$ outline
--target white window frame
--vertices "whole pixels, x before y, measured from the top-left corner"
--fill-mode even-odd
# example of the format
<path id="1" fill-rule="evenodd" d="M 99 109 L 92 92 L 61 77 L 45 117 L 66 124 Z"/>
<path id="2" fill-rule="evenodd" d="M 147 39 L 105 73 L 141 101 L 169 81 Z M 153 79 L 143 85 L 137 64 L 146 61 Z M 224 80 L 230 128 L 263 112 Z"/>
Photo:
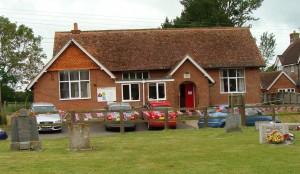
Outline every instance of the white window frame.
<path id="1" fill-rule="evenodd" d="M 128 71 L 130 72 L 122 72 L 122 80 L 145 80 L 150 79 L 150 72 L 148 71 L 144 71 L 132 72 Z M 137 79 L 137 73 L 142 73 L 142 78 L 143 79 Z M 128 79 L 125 79 L 124 77 L 124 73 L 128 73 L 129 77 Z M 135 78 L 132 79 L 131 77 L 130 79 L 130 73 L 134 73 L 135 74 Z M 148 74 L 148 78 L 146 79 L 144 79 L 144 74 L 143 73 L 147 73 Z"/>
<path id="2" fill-rule="evenodd" d="M 246 73 L 245 68 L 223 68 L 225 69 L 221 69 L 219 70 L 220 82 L 220 93 L 223 94 L 242 94 L 246 93 Z M 235 79 L 238 83 L 238 79 L 244 79 L 244 91 L 239 92 L 239 91 L 235 91 L 231 92 L 230 89 L 230 84 L 229 86 L 230 80 L 231 79 Z M 227 70 L 228 76 L 229 76 L 229 70 L 241 70 L 243 71 L 243 75 L 245 76 L 241 77 L 237 77 L 237 74 L 235 77 L 223 77 L 222 75 L 224 70 Z M 224 79 L 228 79 L 227 84 L 228 82 L 228 92 L 222 91 L 222 84 Z M 238 84 L 237 82 L 236 85 L 236 89 L 238 90 Z"/>
<path id="3" fill-rule="evenodd" d="M 295 93 L 296 91 L 296 89 L 294 88 L 280 88 L 276 91 L 280 92 L 291 93 Z"/>
<path id="4" fill-rule="evenodd" d="M 59 83 L 58 84 L 59 94 L 60 100 L 64 101 L 71 100 L 86 100 L 91 99 L 91 84 L 90 80 L 91 78 L 90 74 L 90 70 L 66 70 L 64 71 L 59 71 L 58 74 L 58 79 Z M 62 83 L 68 83 L 69 85 L 69 98 L 63 98 L 61 97 L 61 93 L 60 84 Z M 79 97 L 73 98 L 71 96 L 71 83 L 73 83 L 76 82 L 79 84 Z M 81 97 L 81 82 L 89 82 L 88 91 L 88 97 Z M 75 71 L 79 72 L 79 80 L 71 80 L 70 77 L 70 73 L 71 71 Z M 81 80 L 80 73 L 80 71 L 88 71 L 89 76 L 89 80 Z M 68 72 L 68 76 L 69 80 L 67 81 L 61 81 L 60 78 L 60 73 L 62 72 Z"/>
<path id="5" fill-rule="evenodd" d="M 291 72 L 294 73 L 295 72 L 295 68 L 293 64 L 291 67 Z"/>
<path id="6" fill-rule="evenodd" d="M 160 101 L 167 100 L 166 85 L 166 83 L 164 82 L 155 82 L 151 83 L 148 83 L 147 87 L 148 85 L 148 101 Z M 150 84 L 155 84 L 156 86 L 156 93 L 157 99 L 151 99 L 149 95 L 150 95 L 150 91 L 149 88 Z M 159 84 L 163 84 L 164 85 L 164 89 L 165 97 L 163 98 L 159 98 L 159 92 L 158 88 Z"/>
<path id="7" fill-rule="evenodd" d="M 122 99 L 122 102 L 139 102 L 141 97 L 140 88 L 140 84 L 138 83 L 128 83 L 126 84 L 121 84 Z M 132 100 L 131 89 L 131 85 L 138 85 L 138 87 L 139 99 L 137 100 Z M 127 100 L 126 100 L 122 97 L 124 97 L 123 94 L 123 86 L 129 86 L 129 98 L 131 99 Z"/>

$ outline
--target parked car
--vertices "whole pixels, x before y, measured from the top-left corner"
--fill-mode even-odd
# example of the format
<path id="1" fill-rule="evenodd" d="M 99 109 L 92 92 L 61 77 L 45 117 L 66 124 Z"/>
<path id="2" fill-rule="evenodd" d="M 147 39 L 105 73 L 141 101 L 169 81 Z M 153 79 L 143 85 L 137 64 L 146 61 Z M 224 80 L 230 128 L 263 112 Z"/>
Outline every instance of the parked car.
<path id="1" fill-rule="evenodd" d="M 2 129 L 0 127 L 0 140 L 6 140 L 8 137 L 7 133 Z"/>
<path id="2" fill-rule="evenodd" d="M 125 110 L 123 113 L 124 126 L 125 130 L 126 128 L 130 128 L 134 130 L 136 129 L 136 123 L 134 122 L 138 117 L 138 113 L 132 110 L 132 108 L 130 104 L 126 103 L 112 103 L 108 105 L 108 113 L 106 114 L 105 121 L 105 126 L 106 130 L 110 130 L 113 128 L 120 128 L 121 126 L 121 119 L 119 110 L 120 111 Z"/>
<path id="3" fill-rule="evenodd" d="M 62 130 L 62 119 L 59 113 L 54 105 L 50 103 L 33 103 L 31 108 L 32 112 L 36 113 L 36 117 L 38 126 L 38 130 L 41 132 L 50 131 L 54 131 L 61 132 Z"/>
<path id="4" fill-rule="evenodd" d="M 221 107 L 213 107 L 208 109 L 208 116 L 209 114 L 208 125 L 210 127 L 217 128 L 221 128 L 225 126 L 226 122 L 226 118 L 228 115 L 228 108 L 227 106 L 223 106 Z M 272 122 L 272 116 L 268 116 L 264 115 L 263 114 L 258 108 L 247 108 L 245 109 L 246 119 L 246 126 L 254 126 L 256 121 L 268 121 Z M 204 119 L 203 115 L 199 120 L 198 123 L 198 127 L 201 128 L 205 126 Z M 277 118 L 275 122 L 280 122 Z"/>
<path id="5" fill-rule="evenodd" d="M 177 125 L 176 122 L 176 117 L 177 117 L 176 113 L 172 108 L 170 102 L 166 101 L 153 101 L 146 104 L 146 106 L 147 110 L 143 112 L 143 119 L 147 121 L 147 126 L 149 130 L 155 127 L 156 128 L 164 128 L 165 124 L 165 113 L 167 109 L 168 111 L 168 121 L 167 123 L 168 127 L 173 128 L 175 129 Z"/>

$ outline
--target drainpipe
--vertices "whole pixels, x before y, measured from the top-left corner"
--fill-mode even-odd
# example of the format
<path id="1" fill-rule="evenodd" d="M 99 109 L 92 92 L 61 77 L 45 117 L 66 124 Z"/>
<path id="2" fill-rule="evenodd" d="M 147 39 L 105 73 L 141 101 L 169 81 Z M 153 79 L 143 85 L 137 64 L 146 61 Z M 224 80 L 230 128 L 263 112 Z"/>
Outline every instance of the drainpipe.
<path id="1" fill-rule="evenodd" d="M 143 102 L 143 106 L 145 106 L 145 80 L 142 80 L 142 82 L 143 90 L 142 88 L 143 94 L 143 100 L 142 98 Z"/>

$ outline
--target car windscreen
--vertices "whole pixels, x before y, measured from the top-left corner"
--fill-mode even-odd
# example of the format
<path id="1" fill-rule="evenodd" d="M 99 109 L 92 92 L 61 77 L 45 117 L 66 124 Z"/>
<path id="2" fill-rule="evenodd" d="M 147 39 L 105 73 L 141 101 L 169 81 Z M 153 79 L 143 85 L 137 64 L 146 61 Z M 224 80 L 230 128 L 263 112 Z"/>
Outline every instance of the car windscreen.
<path id="1" fill-rule="evenodd" d="M 131 107 L 126 105 L 111 105 L 113 106 L 109 106 L 108 110 L 110 111 L 114 111 L 127 110 L 131 110 Z"/>
<path id="2" fill-rule="evenodd" d="M 53 106 L 33 106 L 33 112 L 42 113 L 53 112 L 57 112 L 56 108 Z"/>

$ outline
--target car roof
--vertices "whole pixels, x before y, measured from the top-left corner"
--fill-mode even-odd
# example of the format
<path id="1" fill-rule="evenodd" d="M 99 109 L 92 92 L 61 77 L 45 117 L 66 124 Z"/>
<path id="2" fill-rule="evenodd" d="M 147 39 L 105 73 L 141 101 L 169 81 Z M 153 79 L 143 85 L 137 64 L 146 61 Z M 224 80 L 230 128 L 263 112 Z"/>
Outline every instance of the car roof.
<path id="1" fill-rule="evenodd" d="M 33 107 L 38 106 L 54 106 L 54 104 L 45 102 L 36 102 L 38 103 L 33 103 L 32 105 Z"/>

